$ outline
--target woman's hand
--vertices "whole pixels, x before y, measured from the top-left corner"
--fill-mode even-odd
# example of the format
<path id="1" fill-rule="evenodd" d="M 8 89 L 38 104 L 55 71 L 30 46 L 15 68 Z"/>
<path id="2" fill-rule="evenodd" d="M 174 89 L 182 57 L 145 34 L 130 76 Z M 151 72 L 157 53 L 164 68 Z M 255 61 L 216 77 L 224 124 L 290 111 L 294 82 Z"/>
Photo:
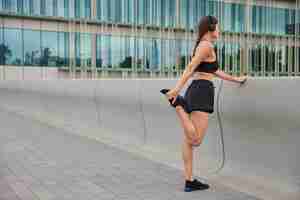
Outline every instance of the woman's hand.
<path id="1" fill-rule="evenodd" d="M 239 76 L 241 77 L 237 77 L 236 76 L 235 81 L 242 84 L 243 83 L 247 80 L 247 76 Z"/>
<path id="2" fill-rule="evenodd" d="M 172 100 L 172 103 L 173 105 L 175 101 L 179 93 L 180 92 L 174 89 L 171 89 L 170 91 L 166 93 L 168 100 Z"/>
<path id="3" fill-rule="evenodd" d="M 214 73 L 214 74 L 220 78 L 224 80 L 230 81 L 242 84 L 247 80 L 247 76 L 242 76 L 238 77 L 230 75 L 219 69 Z"/>

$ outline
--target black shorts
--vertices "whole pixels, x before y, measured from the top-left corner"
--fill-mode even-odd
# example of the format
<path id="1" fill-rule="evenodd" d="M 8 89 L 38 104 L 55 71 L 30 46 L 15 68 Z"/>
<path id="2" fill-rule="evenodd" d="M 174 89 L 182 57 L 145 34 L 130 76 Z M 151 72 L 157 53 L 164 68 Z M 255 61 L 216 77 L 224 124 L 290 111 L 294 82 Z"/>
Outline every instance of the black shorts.
<path id="1" fill-rule="evenodd" d="M 213 113 L 214 111 L 214 88 L 215 88 L 212 81 L 207 80 L 203 79 L 196 79 L 198 80 L 193 80 L 192 82 L 187 89 L 185 93 L 184 97 L 186 104 L 185 112 L 190 113 L 193 111 L 201 111 L 209 113 Z"/>

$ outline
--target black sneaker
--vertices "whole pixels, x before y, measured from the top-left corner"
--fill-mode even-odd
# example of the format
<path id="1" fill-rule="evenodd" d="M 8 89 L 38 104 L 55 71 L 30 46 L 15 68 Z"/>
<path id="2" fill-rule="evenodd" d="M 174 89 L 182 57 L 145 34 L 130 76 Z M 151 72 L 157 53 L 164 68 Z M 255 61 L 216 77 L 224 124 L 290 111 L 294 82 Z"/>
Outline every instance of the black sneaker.
<path id="1" fill-rule="evenodd" d="M 185 102 L 184 98 L 180 95 L 179 94 L 176 98 L 175 102 L 173 103 L 175 104 L 172 104 L 173 98 L 168 100 L 170 101 L 169 102 L 171 106 L 176 107 L 178 105 L 179 105 L 183 107 L 185 110 Z M 160 90 L 161 93 L 165 95 L 166 95 L 167 91 L 168 93 L 170 89 L 164 89 Z"/>
<path id="2" fill-rule="evenodd" d="M 204 190 L 209 189 L 209 185 L 207 184 L 202 183 L 196 179 L 195 179 L 192 181 L 186 180 L 185 184 L 185 188 L 184 191 L 187 192 L 191 192 L 197 190 Z"/>

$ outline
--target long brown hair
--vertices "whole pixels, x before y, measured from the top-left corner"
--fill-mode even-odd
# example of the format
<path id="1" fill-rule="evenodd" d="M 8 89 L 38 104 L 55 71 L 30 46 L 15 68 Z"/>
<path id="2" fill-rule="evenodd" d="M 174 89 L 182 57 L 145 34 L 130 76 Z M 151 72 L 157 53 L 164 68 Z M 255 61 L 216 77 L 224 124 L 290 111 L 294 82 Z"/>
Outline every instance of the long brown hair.
<path id="1" fill-rule="evenodd" d="M 192 57 L 196 54 L 195 53 L 197 47 L 201 40 L 204 35 L 205 34 L 209 31 L 214 31 L 216 28 L 217 23 L 218 25 L 218 21 L 216 17 L 212 16 L 203 16 L 200 20 L 200 21 L 197 27 L 197 30 L 196 30 L 198 34 L 197 33 L 197 38 L 196 43 L 194 47 Z"/>

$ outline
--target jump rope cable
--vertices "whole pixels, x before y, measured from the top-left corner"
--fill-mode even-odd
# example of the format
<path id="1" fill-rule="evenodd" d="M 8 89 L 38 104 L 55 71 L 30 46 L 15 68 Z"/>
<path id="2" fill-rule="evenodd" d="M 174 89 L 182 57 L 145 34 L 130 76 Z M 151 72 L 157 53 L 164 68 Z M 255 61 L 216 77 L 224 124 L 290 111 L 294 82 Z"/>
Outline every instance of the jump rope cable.
<path id="1" fill-rule="evenodd" d="M 214 171 L 210 173 L 212 174 L 216 174 L 221 171 L 224 167 L 225 163 L 225 152 L 224 135 L 224 131 L 222 122 L 221 117 L 221 103 L 220 99 L 221 93 L 223 86 L 223 81 L 222 79 L 218 90 L 216 103 L 217 103 L 216 107 L 217 113 L 217 119 L 219 127 L 220 138 L 221 148 L 221 152 L 222 156 L 219 167 Z"/>

